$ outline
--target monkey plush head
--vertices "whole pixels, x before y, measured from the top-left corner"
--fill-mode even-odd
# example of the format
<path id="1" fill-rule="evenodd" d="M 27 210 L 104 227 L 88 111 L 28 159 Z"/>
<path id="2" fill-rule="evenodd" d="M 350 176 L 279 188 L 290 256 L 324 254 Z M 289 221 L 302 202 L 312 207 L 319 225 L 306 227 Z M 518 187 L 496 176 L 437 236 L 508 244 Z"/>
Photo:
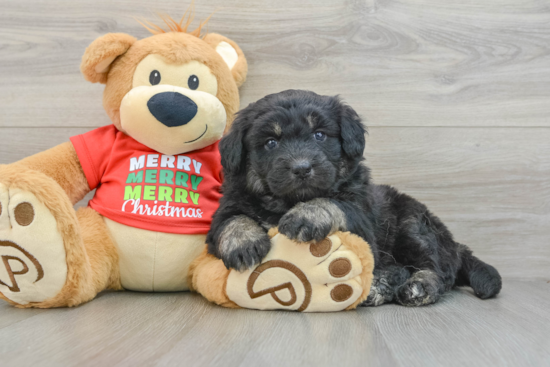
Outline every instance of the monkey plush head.
<path id="1" fill-rule="evenodd" d="M 105 83 L 103 103 L 105 109 L 116 127 L 142 144 L 163 154 L 175 155 L 203 148 L 219 140 L 232 121 L 239 107 L 239 97 L 238 88 L 245 80 L 247 72 L 247 63 L 242 51 L 236 43 L 221 35 L 210 33 L 201 38 L 201 25 L 194 32 L 187 32 L 187 27 L 169 18 L 164 18 L 170 29 L 167 33 L 159 27 L 148 28 L 155 35 L 139 40 L 127 34 L 117 33 L 107 34 L 95 40 L 86 50 L 81 63 L 81 70 L 87 81 Z"/>

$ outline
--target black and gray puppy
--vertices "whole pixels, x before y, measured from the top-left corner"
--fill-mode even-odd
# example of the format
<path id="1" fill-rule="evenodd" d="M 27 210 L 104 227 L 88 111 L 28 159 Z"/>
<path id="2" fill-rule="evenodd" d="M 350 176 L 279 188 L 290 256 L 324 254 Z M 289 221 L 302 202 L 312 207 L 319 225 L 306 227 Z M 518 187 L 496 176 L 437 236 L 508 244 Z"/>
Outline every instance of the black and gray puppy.
<path id="1" fill-rule="evenodd" d="M 365 129 L 355 111 L 335 97 L 321 96 L 309 91 L 289 90 L 276 94 L 268 95 L 239 112 L 228 135 L 221 140 L 220 147 L 224 172 L 223 197 L 207 238 L 209 252 L 222 259 L 227 267 L 241 270 L 258 264 L 271 248 L 267 232 L 270 227 L 278 226 L 281 233 L 299 241 L 320 241 L 334 231 L 349 231 L 358 235 L 370 244 L 375 258 L 375 276 L 369 297 L 364 305 L 378 305 L 392 301 L 409 306 L 425 305 L 436 302 L 444 292 L 455 286 L 470 285 L 480 299 L 497 295 L 501 288 L 501 278 L 496 269 L 473 256 L 470 248 L 456 242 L 444 224 L 421 203 L 389 186 L 371 184 L 369 170 L 364 164 Z"/>

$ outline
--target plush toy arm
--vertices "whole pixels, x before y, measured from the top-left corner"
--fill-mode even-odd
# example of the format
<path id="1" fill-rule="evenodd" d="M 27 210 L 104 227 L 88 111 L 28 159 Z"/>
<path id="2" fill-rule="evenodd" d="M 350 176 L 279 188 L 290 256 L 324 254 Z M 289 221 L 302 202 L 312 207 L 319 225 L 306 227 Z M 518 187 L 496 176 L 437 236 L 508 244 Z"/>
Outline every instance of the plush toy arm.
<path id="1" fill-rule="evenodd" d="M 41 172 L 56 181 L 67 194 L 73 205 L 82 199 L 85 195 L 91 191 L 75 150 L 73 146 L 69 141 L 53 148 L 31 156 L 12 164 L 12 168 L 21 167 Z"/>

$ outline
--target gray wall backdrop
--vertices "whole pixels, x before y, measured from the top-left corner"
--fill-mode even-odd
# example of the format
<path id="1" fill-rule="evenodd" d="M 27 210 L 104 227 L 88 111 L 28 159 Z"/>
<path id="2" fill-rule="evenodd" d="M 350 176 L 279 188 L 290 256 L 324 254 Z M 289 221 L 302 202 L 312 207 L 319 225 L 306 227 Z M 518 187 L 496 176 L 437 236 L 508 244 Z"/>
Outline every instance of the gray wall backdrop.
<path id="1" fill-rule="evenodd" d="M 449 226 L 458 241 L 469 244 L 480 257 L 496 266 L 505 277 L 550 279 L 550 2 L 540 0 L 495 0 L 456 2 L 433 0 L 375 1 L 282 0 L 274 1 L 230 0 L 196 0 L 196 23 L 216 10 L 207 29 L 225 35 L 239 43 L 249 60 L 249 78 L 241 90 L 242 107 L 264 95 L 290 88 L 309 89 L 322 94 L 339 94 L 363 116 L 370 131 L 365 154 L 376 182 L 391 184 L 421 200 Z M 9 163 L 66 141 L 71 136 L 110 123 L 101 106 L 103 86 L 86 83 L 79 72 L 80 59 L 88 43 L 108 32 L 126 32 L 141 38 L 149 35 L 132 17 L 137 16 L 155 20 L 155 10 L 180 18 L 189 3 L 184 1 L 118 1 L 94 0 L 16 1 L 0 0 L 0 163 Z"/>

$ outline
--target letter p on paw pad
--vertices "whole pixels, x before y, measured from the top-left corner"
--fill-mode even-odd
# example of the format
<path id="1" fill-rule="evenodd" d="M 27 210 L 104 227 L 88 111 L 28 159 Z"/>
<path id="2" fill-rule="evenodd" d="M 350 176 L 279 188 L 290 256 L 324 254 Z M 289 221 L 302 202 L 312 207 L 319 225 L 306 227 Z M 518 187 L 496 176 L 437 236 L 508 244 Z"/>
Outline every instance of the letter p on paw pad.
<path id="1" fill-rule="evenodd" d="M 34 302 L 42 302 L 57 295 L 66 283 L 67 273 L 66 256 L 62 237 L 58 230 L 57 222 L 50 211 L 30 192 L 0 184 L 0 295 L 16 304 L 23 305 Z"/>

